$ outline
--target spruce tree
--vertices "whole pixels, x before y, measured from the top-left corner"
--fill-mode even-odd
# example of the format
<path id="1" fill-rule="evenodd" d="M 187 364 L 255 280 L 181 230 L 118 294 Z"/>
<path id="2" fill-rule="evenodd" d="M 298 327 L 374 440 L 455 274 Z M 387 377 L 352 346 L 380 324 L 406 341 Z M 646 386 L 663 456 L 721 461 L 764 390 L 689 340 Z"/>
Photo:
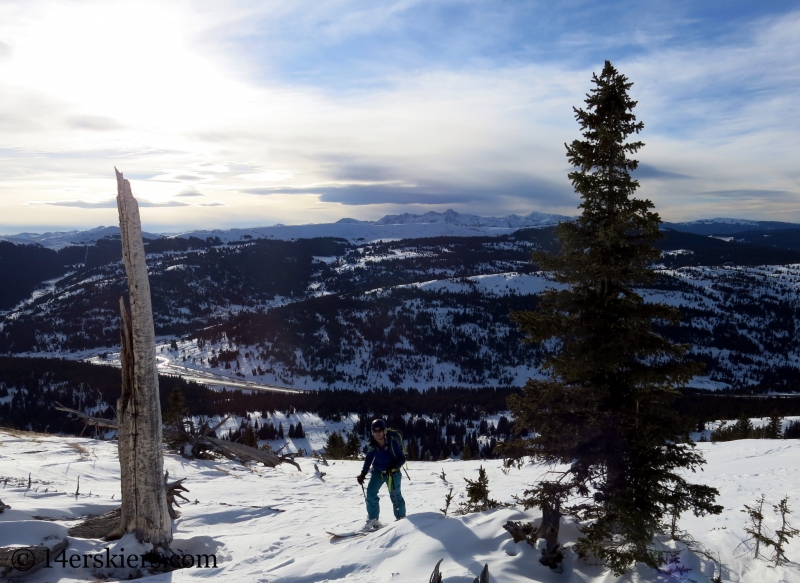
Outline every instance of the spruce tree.
<path id="1" fill-rule="evenodd" d="M 638 162 L 630 158 L 644 143 L 627 139 L 644 129 L 632 112 L 636 104 L 627 94 L 632 84 L 607 61 L 600 76 L 593 75 L 593 87 L 585 100 L 586 109 L 574 109 L 583 137 L 566 146 L 568 158 L 574 169 L 568 176 L 582 200 L 580 218 L 556 227 L 561 250 L 557 255 L 535 253 L 533 259 L 542 269 L 552 272 L 561 288 L 542 292 L 537 310 L 511 314 L 529 340 L 549 349 L 543 366 L 550 379 L 529 379 L 522 394 L 511 398 L 509 405 L 517 421 L 516 430 L 536 428 L 534 438 L 511 441 L 504 449 L 510 459 L 529 456 L 540 462 L 567 465 L 569 469 L 531 487 L 524 495 L 526 506 L 541 506 L 549 528 L 557 529 L 561 512 L 595 520 L 583 528 L 577 549 L 583 557 L 597 557 L 618 575 L 638 561 L 657 568 L 662 554 L 654 545 L 654 535 L 672 532 L 673 513 L 688 509 L 697 514 L 721 512 L 721 507 L 713 503 L 718 492 L 715 488 L 687 483 L 682 476 L 705 462 L 684 437 L 687 427 L 671 406 L 681 386 L 702 370 L 698 364 L 681 361 L 688 346 L 674 344 L 653 330 L 654 322 L 678 324 L 680 312 L 662 303 L 646 303 L 637 290 L 657 277 L 651 266 L 661 255 L 654 245 L 660 237 L 660 218 L 651 201 L 633 197 L 639 183 L 630 176 Z M 539 561 L 548 564 L 559 555 L 555 536 Z"/>
<path id="2" fill-rule="evenodd" d="M 780 416 L 777 410 L 774 410 L 770 416 L 768 424 L 764 431 L 764 437 L 767 439 L 779 439 L 783 438 L 783 417 Z"/>
<path id="3" fill-rule="evenodd" d="M 188 411 L 183 393 L 179 385 L 175 384 L 167 399 L 167 408 L 163 415 L 163 423 L 168 427 L 180 430 L 183 430 L 183 420 Z"/>
<path id="4" fill-rule="evenodd" d="M 348 435 L 347 441 L 344 448 L 345 457 L 349 459 L 358 459 L 361 449 L 361 442 L 356 432 L 353 429 Z"/>

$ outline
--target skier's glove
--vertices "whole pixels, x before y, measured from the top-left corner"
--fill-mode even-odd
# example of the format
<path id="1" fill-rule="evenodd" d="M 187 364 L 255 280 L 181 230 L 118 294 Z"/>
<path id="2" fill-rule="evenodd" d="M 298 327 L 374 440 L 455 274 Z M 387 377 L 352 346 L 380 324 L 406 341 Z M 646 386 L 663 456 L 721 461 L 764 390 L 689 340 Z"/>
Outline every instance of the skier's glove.
<path id="1" fill-rule="evenodd" d="M 387 473 L 391 473 L 398 470 L 399 469 L 396 461 L 392 460 L 394 461 L 389 462 L 388 466 L 387 467 Z"/>
<path id="2" fill-rule="evenodd" d="M 364 484 L 366 474 L 361 473 L 356 479 L 359 484 L 363 486 L 363 482 Z"/>

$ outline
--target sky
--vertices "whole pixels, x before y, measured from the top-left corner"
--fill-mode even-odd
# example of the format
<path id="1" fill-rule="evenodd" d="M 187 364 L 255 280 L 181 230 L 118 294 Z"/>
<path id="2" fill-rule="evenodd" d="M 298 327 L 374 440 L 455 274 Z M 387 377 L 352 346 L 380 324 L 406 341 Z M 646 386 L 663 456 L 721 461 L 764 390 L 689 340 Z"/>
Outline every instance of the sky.
<path id="1" fill-rule="evenodd" d="M 158 232 L 330 222 L 346 217 L 368 220 L 400 212 L 456 211 L 488 216 L 539 212 L 575 215 L 579 199 L 570 185 L 564 144 L 581 137 L 572 107 L 580 107 L 607 58 L 633 83 L 634 112 L 643 124 L 638 196 L 651 199 L 665 221 L 723 217 L 800 222 L 800 1 L 597 1 L 361 0 L 226 1 L 2 0 L 0 7 L 0 234 L 80 229 L 117 224 L 115 166 L 129 179 L 140 202 L 144 229 Z"/>

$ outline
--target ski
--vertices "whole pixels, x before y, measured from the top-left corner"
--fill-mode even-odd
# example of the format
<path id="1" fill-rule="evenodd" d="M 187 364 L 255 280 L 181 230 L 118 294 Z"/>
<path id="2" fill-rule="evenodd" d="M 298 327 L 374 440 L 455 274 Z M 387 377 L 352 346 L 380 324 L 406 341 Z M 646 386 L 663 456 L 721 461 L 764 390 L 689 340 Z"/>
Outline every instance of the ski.
<path id="1" fill-rule="evenodd" d="M 364 536 L 369 533 L 366 531 L 353 531 L 349 532 L 337 533 L 329 531 L 325 532 L 330 535 L 332 539 L 339 539 L 344 538 L 359 537 Z"/>
<path id="2" fill-rule="evenodd" d="M 337 532 L 327 531 L 325 532 L 335 539 L 340 538 L 347 538 L 365 536 L 373 532 L 377 532 L 379 530 L 385 527 L 387 525 L 381 524 L 377 528 L 368 530 L 362 530 L 343 532 Z"/>

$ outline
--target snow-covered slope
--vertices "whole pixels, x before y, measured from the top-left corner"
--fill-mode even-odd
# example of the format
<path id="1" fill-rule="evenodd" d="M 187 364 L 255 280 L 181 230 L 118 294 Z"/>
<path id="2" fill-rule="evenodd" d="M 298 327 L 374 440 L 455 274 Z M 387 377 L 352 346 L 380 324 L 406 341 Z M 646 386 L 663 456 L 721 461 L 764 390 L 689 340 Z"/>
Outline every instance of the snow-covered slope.
<path id="1" fill-rule="evenodd" d="M 422 462 L 409 463 L 410 480 L 401 482 L 409 516 L 394 523 L 385 490 L 381 499 L 384 528 L 363 538 L 331 540 L 325 530 L 347 530 L 362 525 L 365 515 L 362 493 L 354 478 L 360 471 L 361 462 L 336 461 L 315 471 L 313 458 L 299 458 L 301 472 L 288 465 L 276 468 L 244 467 L 229 461 L 189 461 L 167 452 L 164 463 L 172 478 L 184 478 L 190 502 L 182 504 L 182 516 L 174 522 L 174 549 L 193 556 L 215 554 L 218 568 L 189 568 L 155 576 L 145 572 L 145 581 L 175 583 L 213 579 L 268 583 L 377 582 L 426 582 L 439 559 L 445 583 L 470 583 L 487 564 L 492 583 L 546 582 L 551 583 L 604 583 L 638 581 L 709 581 L 720 572 L 716 562 L 682 550 L 669 574 L 638 566 L 630 575 L 615 577 L 600 567 L 582 562 L 573 550 L 580 524 L 565 517 L 560 530 L 565 549 L 564 573 L 558 574 L 538 563 L 539 551 L 523 543 L 515 544 L 501 526 L 508 520 L 536 520 L 541 514 L 536 510 L 526 511 L 513 504 L 512 497 L 541 476 L 543 468 L 531 465 L 505 473 L 499 460 Z M 103 513 L 119 506 L 119 466 L 115 442 L 15 433 L 0 430 L 0 475 L 5 482 L 1 499 L 12 507 L 0 515 L 0 546 L 46 544 L 51 546 L 85 515 Z M 763 493 L 770 504 L 795 491 L 800 478 L 800 441 L 747 440 L 697 446 L 708 462 L 704 472 L 692 478 L 720 489 L 721 516 L 683 517 L 681 526 L 722 563 L 721 580 L 742 583 L 800 583 L 800 570 L 795 563 L 775 568 L 753 558 L 742 545 L 746 517 L 740 510 Z M 126 579 L 135 569 L 83 566 L 83 555 L 138 555 L 146 549 L 130 535 L 112 543 L 70 537 L 66 559 L 76 555 L 75 566 L 52 563 L 53 568 L 31 573 L 23 580 L 33 583 Z M 487 512 L 445 517 L 439 510 L 451 486 L 455 497 L 451 510 L 464 498 L 465 478 L 475 478 L 481 465 L 487 469 L 491 497 L 512 506 Z M 800 560 L 800 540 L 795 539 L 786 547 L 788 559 Z M 771 509 L 766 505 L 766 524 L 772 530 L 777 526 Z M 681 545 L 664 540 L 665 547 L 680 550 Z"/>

